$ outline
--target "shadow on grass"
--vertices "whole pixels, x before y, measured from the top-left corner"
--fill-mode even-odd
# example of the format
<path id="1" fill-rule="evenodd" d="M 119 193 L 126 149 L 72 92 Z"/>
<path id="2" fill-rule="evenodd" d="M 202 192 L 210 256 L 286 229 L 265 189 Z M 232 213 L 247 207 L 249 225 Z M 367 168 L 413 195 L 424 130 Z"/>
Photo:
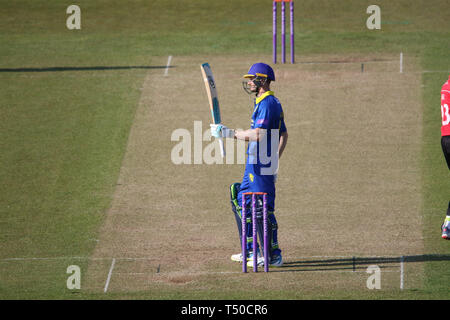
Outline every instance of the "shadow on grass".
<path id="1" fill-rule="evenodd" d="M 67 66 L 69 67 L 58 67 L 36 68 L 0 68 L 0 72 L 6 72 L 4 73 L 11 72 L 54 72 L 75 71 L 100 71 L 119 70 L 142 69 L 160 69 L 173 68 L 176 66 L 103 66 L 81 67 L 73 67 Z"/>
<path id="2" fill-rule="evenodd" d="M 288 261 L 284 262 L 283 266 L 275 269 L 271 269 L 271 272 L 295 272 L 318 271 L 341 270 L 348 270 L 355 271 L 359 268 L 365 267 L 369 265 L 378 265 L 381 269 L 388 268 L 394 264 L 396 268 L 401 263 L 425 262 L 434 261 L 450 261 L 450 255 L 428 254 L 423 255 L 414 255 L 394 257 L 355 257 L 343 258 L 321 259 L 308 260 Z"/>

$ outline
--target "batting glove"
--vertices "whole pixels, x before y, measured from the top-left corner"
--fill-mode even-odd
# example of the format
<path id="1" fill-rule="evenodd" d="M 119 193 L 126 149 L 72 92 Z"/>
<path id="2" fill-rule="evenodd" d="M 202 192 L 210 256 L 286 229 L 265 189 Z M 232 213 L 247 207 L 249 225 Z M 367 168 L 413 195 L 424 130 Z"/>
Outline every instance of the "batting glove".
<path id="1" fill-rule="evenodd" d="M 211 130 L 211 135 L 216 138 L 234 138 L 235 134 L 235 130 L 229 128 L 221 124 L 210 124 Z"/>

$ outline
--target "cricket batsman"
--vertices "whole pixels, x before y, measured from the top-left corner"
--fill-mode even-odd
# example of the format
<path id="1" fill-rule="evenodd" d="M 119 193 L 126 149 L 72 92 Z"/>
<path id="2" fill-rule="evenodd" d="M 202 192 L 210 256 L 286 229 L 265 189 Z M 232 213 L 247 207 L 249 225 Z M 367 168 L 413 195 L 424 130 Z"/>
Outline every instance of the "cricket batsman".
<path id="1" fill-rule="evenodd" d="M 244 175 L 241 183 L 233 183 L 230 188 L 232 210 L 236 219 L 240 238 L 242 237 L 241 222 L 242 206 L 246 204 L 247 219 L 251 219 L 251 196 L 247 199 L 245 204 L 242 203 L 242 194 L 246 192 L 267 192 L 269 227 L 269 266 L 281 266 L 283 262 L 277 238 L 278 225 L 275 216 L 275 197 L 276 191 L 275 187 L 278 171 L 278 160 L 281 156 L 287 143 L 288 135 L 285 123 L 281 104 L 270 89 L 271 82 L 276 80 L 273 69 L 265 63 L 256 63 L 250 67 L 248 73 L 243 77 L 247 80 L 243 82 L 244 90 L 249 94 L 255 94 L 256 98 L 254 103 L 250 129 L 246 130 L 237 130 L 231 129 L 221 124 L 211 124 L 211 135 L 217 138 L 231 138 L 248 141 L 247 156 Z M 247 249 L 248 255 L 245 260 L 250 267 L 253 263 L 254 255 L 251 224 L 247 223 Z M 256 248 L 258 265 L 263 265 L 264 261 L 259 248 Z M 232 261 L 243 262 L 242 253 L 231 255 Z M 258 217 L 262 216 L 262 201 L 258 201 L 256 206 Z M 258 232 L 262 239 L 262 230 L 260 226 Z"/>
<path id="2" fill-rule="evenodd" d="M 442 117 L 441 136 L 441 144 L 444 155 L 449 169 L 450 169 L 450 109 L 450 77 L 443 85 L 441 91 L 441 113 Z M 442 226 L 442 238 L 450 241 L 450 203 L 449 201 L 446 217 Z"/>

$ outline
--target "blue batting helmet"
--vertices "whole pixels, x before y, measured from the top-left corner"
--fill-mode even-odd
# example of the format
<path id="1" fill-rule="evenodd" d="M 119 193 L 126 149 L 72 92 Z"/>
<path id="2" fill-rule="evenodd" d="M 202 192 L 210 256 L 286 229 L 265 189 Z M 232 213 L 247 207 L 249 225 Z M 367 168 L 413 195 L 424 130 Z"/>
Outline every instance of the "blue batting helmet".
<path id="1" fill-rule="evenodd" d="M 248 72 L 244 77 L 244 78 L 257 77 L 261 77 L 266 78 L 272 81 L 275 81 L 275 77 L 273 69 L 268 65 L 264 63 L 256 63 L 251 66 Z"/>

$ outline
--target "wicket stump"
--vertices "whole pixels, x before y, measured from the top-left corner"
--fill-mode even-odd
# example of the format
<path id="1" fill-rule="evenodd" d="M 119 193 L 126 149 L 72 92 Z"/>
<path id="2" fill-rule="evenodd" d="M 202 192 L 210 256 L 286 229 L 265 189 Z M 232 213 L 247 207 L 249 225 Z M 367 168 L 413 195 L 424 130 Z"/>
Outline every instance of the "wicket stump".
<path id="1" fill-rule="evenodd" d="M 274 0 L 273 3 L 273 63 L 276 64 L 277 62 L 277 3 L 281 1 L 281 59 L 283 64 L 286 63 L 286 13 L 285 15 L 286 7 L 286 2 L 289 2 L 290 6 L 290 48 L 291 64 L 295 63 L 294 42 L 294 0 Z"/>
<path id="2" fill-rule="evenodd" d="M 243 263 L 242 270 L 245 274 L 247 271 L 247 221 L 246 198 L 247 195 L 251 195 L 251 207 L 252 239 L 253 261 L 253 271 L 258 273 L 257 256 L 257 226 L 258 222 L 257 215 L 256 204 L 257 196 L 262 194 L 263 202 L 263 239 L 261 239 L 263 243 L 264 265 L 264 271 L 267 272 L 269 271 L 269 234 L 268 221 L 267 198 L 267 193 L 259 192 L 247 192 L 242 194 L 242 214 L 241 218 L 242 224 L 242 251 Z"/>

